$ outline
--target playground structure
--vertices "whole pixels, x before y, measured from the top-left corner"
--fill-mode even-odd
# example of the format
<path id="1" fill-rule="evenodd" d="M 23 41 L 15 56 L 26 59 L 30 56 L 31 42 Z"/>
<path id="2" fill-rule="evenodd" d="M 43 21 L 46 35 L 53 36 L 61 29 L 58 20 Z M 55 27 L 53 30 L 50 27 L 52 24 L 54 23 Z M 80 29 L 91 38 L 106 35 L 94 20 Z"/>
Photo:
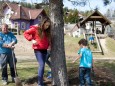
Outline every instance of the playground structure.
<path id="1" fill-rule="evenodd" d="M 100 42 L 99 38 L 98 38 L 96 33 L 84 33 L 83 36 L 84 34 L 84 38 L 88 40 L 88 43 L 89 41 L 89 36 L 92 35 L 93 35 L 94 39 L 94 43 L 92 44 L 89 43 L 89 46 L 89 47 L 92 51 L 92 53 L 102 53 L 100 54 L 104 55 L 104 53 L 101 45 Z M 96 48 L 94 51 L 91 47 L 91 46 Z"/>
<path id="2" fill-rule="evenodd" d="M 87 39 L 89 43 L 89 46 L 93 53 L 102 53 L 100 54 L 104 55 L 104 53 L 103 49 L 101 45 L 103 43 L 100 43 L 100 39 L 104 39 L 108 36 L 110 35 L 110 36 L 113 34 L 109 33 L 111 30 L 111 21 L 110 21 L 97 10 L 96 9 L 93 13 L 84 19 L 80 21 L 76 24 L 75 25 L 71 30 L 69 33 L 70 36 L 75 37 L 81 37 L 79 36 L 83 34 L 85 39 Z M 91 34 L 94 36 L 94 42 L 95 40 L 94 44 L 90 44 L 89 40 L 88 39 Z"/>
<path id="3" fill-rule="evenodd" d="M 100 38 L 105 38 L 106 36 L 105 32 L 106 26 L 112 27 L 110 26 L 111 22 L 105 17 L 97 10 L 96 9 L 93 13 L 86 18 L 80 22 L 80 27 L 84 28 L 85 30 L 85 32 L 83 34 L 85 39 L 87 39 L 89 43 L 89 46 L 93 53 L 102 53 L 100 54 L 104 55 L 103 49 L 100 42 Z M 92 44 L 90 44 L 89 40 L 89 36 L 92 35 L 93 35 L 94 39 L 94 43 Z"/>

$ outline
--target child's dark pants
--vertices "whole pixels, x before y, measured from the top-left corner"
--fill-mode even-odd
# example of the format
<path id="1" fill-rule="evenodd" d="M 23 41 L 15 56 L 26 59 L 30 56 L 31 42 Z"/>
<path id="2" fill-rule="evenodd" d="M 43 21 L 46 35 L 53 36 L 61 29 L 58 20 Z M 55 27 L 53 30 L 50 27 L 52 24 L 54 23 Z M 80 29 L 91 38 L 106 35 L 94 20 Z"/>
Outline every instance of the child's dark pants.
<path id="1" fill-rule="evenodd" d="M 16 76 L 15 75 L 14 67 L 12 54 L 0 54 L 0 57 L 2 69 L 2 80 L 8 80 L 7 66 L 7 64 L 9 64 L 11 75 L 12 78 Z M 16 58 L 14 58 L 14 59 L 16 63 Z"/>
<path id="2" fill-rule="evenodd" d="M 87 84 L 87 86 L 92 86 L 91 77 L 90 76 L 91 72 L 91 68 L 80 67 L 79 70 L 79 76 L 80 82 L 80 86 L 85 86 L 86 82 Z"/>

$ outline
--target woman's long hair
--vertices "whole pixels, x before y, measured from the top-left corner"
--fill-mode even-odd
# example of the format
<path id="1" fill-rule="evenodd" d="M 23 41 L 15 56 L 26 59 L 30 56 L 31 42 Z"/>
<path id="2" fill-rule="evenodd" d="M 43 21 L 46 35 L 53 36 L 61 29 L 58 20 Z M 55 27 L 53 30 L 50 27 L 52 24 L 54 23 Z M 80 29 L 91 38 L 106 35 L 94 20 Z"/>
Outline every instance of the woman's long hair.
<path id="1" fill-rule="evenodd" d="M 43 38 L 44 34 L 43 36 L 43 31 L 44 31 L 46 35 L 50 40 L 50 37 L 51 33 L 50 35 L 51 26 L 51 22 L 49 18 L 45 17 L 46 18 L 43 18 L 41 23 L 40 24 L 40 29 L 39 27 L 38 32 L 41 38 Z M 44 25 L 47 21 L 48 23 L 49 21 L 50 25 L 45 31 L 44 29 Z"/>

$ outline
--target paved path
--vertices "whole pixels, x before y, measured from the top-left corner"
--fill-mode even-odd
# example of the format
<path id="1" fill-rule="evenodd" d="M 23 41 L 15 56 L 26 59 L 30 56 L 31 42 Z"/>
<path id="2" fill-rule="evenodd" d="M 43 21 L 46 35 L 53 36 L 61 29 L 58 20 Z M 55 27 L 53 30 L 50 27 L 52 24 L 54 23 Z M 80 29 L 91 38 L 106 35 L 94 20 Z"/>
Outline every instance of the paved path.
<path id="1" fill-rule="evenodd" d="M 104 52 L 108 52 L 108 50 L 106 46 L 106 39 L 100 39 L 100 42 L 102 47 L 104 51 Z"/>
<path id="2" fill-rule="evenodd" d="M 25 56 L 34 55 L 32 47 L 32 45 L 31 41 L 27 41 L 24 37 L 23 35 L 18 35 L 16 36 L 18 40 L 18 43 L 14 46 L 16 47 L 15 50 L 16 55 L 23 56 L 24 55 Z"/>

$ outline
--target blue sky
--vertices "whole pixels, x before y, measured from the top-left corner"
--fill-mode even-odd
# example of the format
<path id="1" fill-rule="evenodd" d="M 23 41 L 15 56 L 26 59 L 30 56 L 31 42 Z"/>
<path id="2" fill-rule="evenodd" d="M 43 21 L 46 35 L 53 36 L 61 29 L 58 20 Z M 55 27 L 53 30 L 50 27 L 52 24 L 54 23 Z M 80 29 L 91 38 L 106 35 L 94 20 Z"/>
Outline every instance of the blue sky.
<path id="1" fill-rule="evenodd" d="M 65 3 L 65 7 L 67 7 L 68 6 L 69 8 L 72 8 L 72 9 L 77 8 L 78 10 L 81 10 L 81 11 L 91 10 L 92 9 L 92 10 L 95 9 L 97 7 L 99 8 L 99 10 L 102 14 L 106 13 L 107 9 L 115 10 L 115 2 L 113 2 L 110 5 L 107 6 L 104 6 L 103 1 L 102 0 L 89 0 L 90 1 L 90 4 L 87 2 L 87 5 L 83 7 L 80 6 L 77 6 L 76 7 L 72 5 L 72 4 L 68 1 Z M 66 1 L 66 0 L 65 0 Z M 87 1 L 88 1 L 88 0 Z"/>
<path id="2" fill-rule="evenodd" d="M 115 6 L 114 5 L 115 5 L 115 2 L 113 2 L 109 5 L 108 6 L 105 6 L 103 5 L 103 2 L 102 2 L 103 0 L 89 0 L 90 1 L 90 4 L 87 2 L 87 5 L 83 7 L 80 6 L 74 6 L 74 5 L 72 5 L 72 3 L 67 0 L 63 0 L 64 2 L 63 3 L 64 3 L 64 7 L 67 7 L 71 9 L 77 9 L 81 11 L 86 11 L 87 10 L 95 9 L 97 7 L 99 8 L 99 10 L 102 14 L 105 14 L 107 10 L 107 9 L 115 10 Z M 33 2 L 34 3 L 34 2 L 42 2 L 42 0 L 25 0 L 26 2 L 30 2 L 31 3 Z M 14 0 L 14 1 L 18 1 L 18 0 Z M 71 0 L 71 1 L 75 1 L 75 0 Z M 23 0 L 20 0 L 20 1 L 23 1 Z M 81 0 L 78 0 L 78 1 L 81 1 Z M 11 0 L 12 1 L 12 0 Z M 88 1 L 88 0 L 87 0 Z"/>

